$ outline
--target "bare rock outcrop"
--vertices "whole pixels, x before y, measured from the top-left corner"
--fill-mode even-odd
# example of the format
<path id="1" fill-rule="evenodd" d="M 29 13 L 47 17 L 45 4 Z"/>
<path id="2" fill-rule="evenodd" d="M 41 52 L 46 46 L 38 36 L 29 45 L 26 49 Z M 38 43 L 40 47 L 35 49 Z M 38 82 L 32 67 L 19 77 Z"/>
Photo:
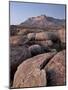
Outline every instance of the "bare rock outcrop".
<path id="1" fill-rule="evenodd" d="M 29 33 L 27 36 L 29 40 L 44 41 L 47 40 L 57 41 L 58 39 L 58 34 L 55 32 L 46 32 L 42 31 L 44 32 L 33 33 Z"/>
<path id="2" fill-rule="evenodd" d="M 56 32 L 40 32 L 36 33 L 29 33 L 27 36 L 27 37 L 29 40 L 28 45 L 32 45 L 32 42 L 34 44 L 38 44 L 44 46 L 55 49 L 55 47 L 57 51 L 58 50 L 60 49 L 60 40 L 58 36 L 58 33 Z"/>
<path id="3" fill-rule="evenodd" d="M 29 50 L 30 53 L 31 51 L 31 56 L 35 56 L 39 54 L 51 52 L 58 52 L 54 49 L 47 48 L 49 47 L 45 45 L 34 44 L 34 45 L 29 46 L 28 50 Z"/>
<path id="4" fill-rule="evenodd" d="M 27 36 L 28 39 L 31 40 L 35 40 L 35 33 L 28 33 Z"/>
<path id="5" fill-rule="evenodd" d="M 65 83 L 66 80 L 65 79 L 66 75 L 65 77 L 65 70 L 66 72 L 65 67 L 66 67 L 65 64 L 65 50 L 64 50 L 60 52 L 55 55 L 45 67 L 45 70 L 47 74 L 47 85 L 50 86 L 64 85 L 65 85 L 66 81 Z"/>
<path id="6" fill-rule="evenodd" d="M 31 53 L 29 51 L 27 47 L 24 46 L 20 47 L 22 46 L 18 46 L 16 47 L 12 47 L 10 51 L 11 52 L 10 57 L 10 79 L 13 80 L 14 74 L 17 69 L 17 66 L 20 64 L 26 59 L 31 57 Z"/>
<path id="7" fill-rule="evenodd" d="M 33 57 L 34 56 L 38 54 L 41 54 L 42 49 L 40 45 L 36 44 L 35 45 L 31 45 L 28 49 L 31 53 Z"/>
<path id="8" fill-rule="evenodd" d="M 35 43 L 40 45 L 48 47 L 52 47 L 53 46 L 53 42 L 50 40 L 43 40 L 41 41 L 35 41 Z"/>
<path id="9" fill-rule="evenodd" d="M 42 86 L 46 86 L 47 81 L 46 80 L 46 71 L 42 69 L 41 70 L 41 65 L 44 61 L 45 63 L 43 64 L 46 64 L 49 60 L 49 59 L 53 57 L 56 53 L 52 52 L 54 53 L 48 53 L 42 54 L 35 56 L 32 58 L 28 59 L 21 64 L 20 65 L 17 70 L 15 74 L 13 84 L 13 88 L 25 87 L 29 87 Z"/>
<path id="10" fill-rule="evenodd" d="M 40 41 L 44 40 L 48 40 L 48 35 L 44 32 L 38 32 L 40 33 L 36 33 L 35 40 Z"/>
<path id="11" fill-rule="evenodd" d="M 60 28 L 62 29 L 58 30 L 58 34 L 60 39 L 62 43 L 65 43 L 65 33 L 66 33 L 64 28 Z"/>
<path id="12" fill-rule="evenodd" d="M 36 33 L 35 40 L 39 41 L 43 41 L 44 39 L 44 41 L 49 40 L 53 40 L 51 41 L 56 42 L 58 39 L 58 34 L 55 32 L 38 32 L 40 33 Z"/>

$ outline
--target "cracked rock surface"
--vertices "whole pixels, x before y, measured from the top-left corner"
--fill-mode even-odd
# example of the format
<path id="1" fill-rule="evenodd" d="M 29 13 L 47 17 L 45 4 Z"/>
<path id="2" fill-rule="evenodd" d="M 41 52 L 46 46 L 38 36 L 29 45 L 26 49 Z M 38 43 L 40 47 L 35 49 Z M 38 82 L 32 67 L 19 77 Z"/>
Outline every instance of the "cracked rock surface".
<path id="1" fill-rule="evenodd" d="M 65 77 L 65 70 L 66 72 L 65 67 L 65 50 L 64 50 L 62 51 L 61 51 L 54 56 L 45 67 L 45 71 L 47 72 L 47 78 L 48 86 L 54 86 L 61 85 L 65 85 L 66 83 L 65 79 L 66 75 Z"/>
<path id="2" fill-rule="evenodd" d="M 45 63 L 57 53 L 44 53 L 46 54 L 41 54 L 33 57 L 33 58 L 28 59 L 21 64 L 20 65 L 17 70 L 14 77 L 13 87 L 17 87 L 15 88 L 20 87 L 32 87 L 35 86 L 33 87 L 38 86 L 46 86 L 47 81 L 46 78 L 46 72 L 43 68 L 42 70 L 41 67 L 40 67 L 43 62 L 45 61 Z"/>

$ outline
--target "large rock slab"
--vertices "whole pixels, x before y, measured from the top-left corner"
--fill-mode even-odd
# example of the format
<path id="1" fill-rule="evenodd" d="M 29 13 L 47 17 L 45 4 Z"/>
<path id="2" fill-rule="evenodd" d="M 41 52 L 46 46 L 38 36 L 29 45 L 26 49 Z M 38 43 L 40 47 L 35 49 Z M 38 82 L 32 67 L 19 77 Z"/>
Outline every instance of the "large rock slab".
<path id="1" fill-rule="evenodd" d="M 56 53 L 54 52 L 52 53 L 48 53 L 42 54 L 35 56 L 32 58 L 28 59 L 21 64 L 20 65 L 17 70 L 15 74 L 13 84 L 13 88 L 25 87 L 29 87 L 42 86 L 46 86 L 46 81 L 47 83 L 46 78 L 46 72 L 42 69 L 40 68 L 42 67 L 40 67 L 43 62 L 45 62 L 45 65 L 49 60 L 49 59 L 53 57 Z"/>
<path id="2" fill-rule="evenodd" d="M 31 70 L 27 76 L 24 76 L 27 78 L 22 79 L 22 74 L 18 75 L 21 77 L 17 78 L 17 80 L 18 82 L 15 81 L 15 84 L 13 84 L 13 88 L 26 87 L 31 87 L 42 86 L 46 86 L 46 74 L 44 70 L 41 70 L 37 68 L 35 68 L 33 69 L 32 67 L 32 72 Z"/>
<path id="3" fill-rule="evenodd" d="M 10 54 L 10 79 L 13 79 L 15 71 L 17 70 L 17 66 L 20 64 L 26 59 L 31 57 L 31 54 L 26 46 L 17 46 L 15 47 L 11 47 Z"/>
<path id="4" fill-rule="evenodd" d="M 65 70 L 66 72 L 65 67 L 66 67 L 65 64 L 65 50 L 64 50 L 60 52 L 55 55 L 45 67 L 45 70 L 47 74 L 47 85 L 50 86 L 56 86 L 59 85 L 57 86 L 61 85 L 65 85 L 66 80 L 65 79 Z"/>

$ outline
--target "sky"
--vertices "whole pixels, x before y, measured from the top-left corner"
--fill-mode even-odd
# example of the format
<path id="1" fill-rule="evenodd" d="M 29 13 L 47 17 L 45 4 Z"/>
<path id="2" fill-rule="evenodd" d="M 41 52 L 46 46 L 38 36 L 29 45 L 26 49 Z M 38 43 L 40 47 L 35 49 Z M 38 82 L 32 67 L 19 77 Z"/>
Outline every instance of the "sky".
<path id="1" fill-rule="evenodd" d="M 10 5 L 10 24 L 13 25 L 17 25 L 23 22 L 29 18 L 29 17 L 33 17 L 37 16 L 44 15 L 52 17 L 59 19 L 65 19 L 65 5 L 61 4 L 62 5 L 58 4 L 48 4 L 36 3 L 32 3 L 18 2 L 12 2 L 11 0 Z"/>

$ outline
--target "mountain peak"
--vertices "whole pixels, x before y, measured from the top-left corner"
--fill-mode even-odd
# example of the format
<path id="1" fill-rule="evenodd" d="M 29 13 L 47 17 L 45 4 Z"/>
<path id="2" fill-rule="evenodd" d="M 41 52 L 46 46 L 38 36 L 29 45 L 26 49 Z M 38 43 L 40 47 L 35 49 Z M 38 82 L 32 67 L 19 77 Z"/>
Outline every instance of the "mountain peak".
<path id="1" fill-rule="evenodd" d="M 41 15 L 34 18 L 39 18 L 44 19 L 48 16 L 45 15 Z"/>
<path id="2" fill-rule="evenodd" d="M 46 15 L 39 15 L 41 16 L 31 17 L 30 16 L 29 20 L 40 20 L 46 18 Z"/>
<path id="3" fill-rule="evenodd" d="M 24 22 L 20 24 L 21 26 L 30 27 L 42 28 L 51 27 L 57 27 L 63 25 L 64 25 L 65 21 L 64 23 L 64 20 L 56 19 L 52 17 L 49 17 L 45 15 L 39 15 L 41 16 L 31 17 L 29 18 Z"/>
<path id="4" fill-rule="evenodd" d="M 46 15 L 42 14 L 41 17 L 48 17 Z"/>

